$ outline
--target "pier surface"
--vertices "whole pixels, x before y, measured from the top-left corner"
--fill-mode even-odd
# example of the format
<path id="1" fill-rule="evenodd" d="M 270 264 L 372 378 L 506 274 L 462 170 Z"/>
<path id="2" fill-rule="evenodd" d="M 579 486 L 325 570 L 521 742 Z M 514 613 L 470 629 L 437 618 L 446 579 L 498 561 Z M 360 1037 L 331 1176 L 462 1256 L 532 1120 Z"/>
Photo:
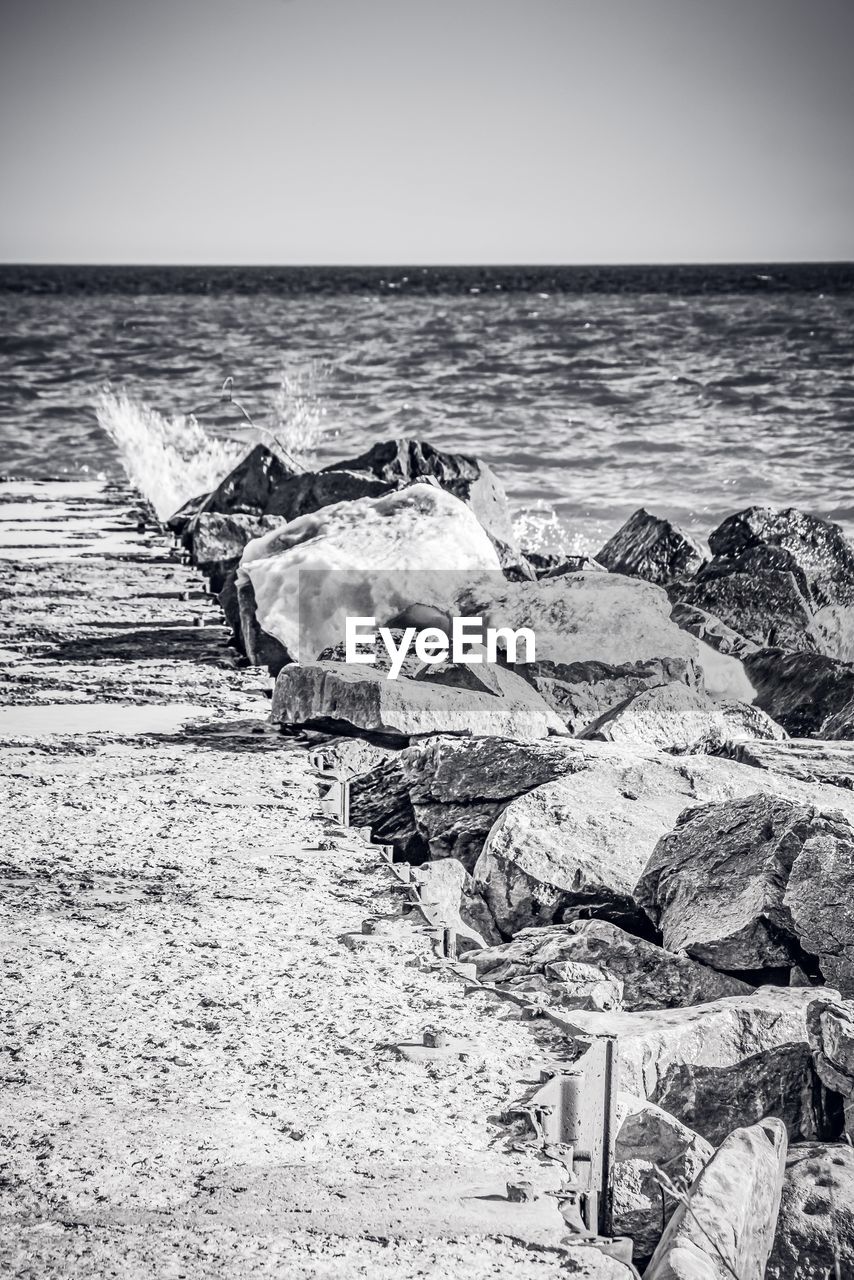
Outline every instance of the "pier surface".
<path id="1" fill-rule="evenodd" d="M 467 996 L 459 979 L 429 962 L 409 934 L 352 950 L 341 940 L 369 916 L 397 910 L 392 877 L 375 850 L 322 816 L 306 751 L 268 727 L 268 676 L 238 667 L 215 603 L 127 490 L 87 484 L 0 484 L 0 765 L 5 782 L 0 860 L 2 1030 L 0 1128 L 0 1274 L 18 1277 L 355 1277 L 512 1277 L 611 1275 L 610 1260 L 567 1245 L 555 1198 L 556 1173 L 527 1148 L 515 1149 L 500 1113 L 523 1094 L 556 1046 L 507 1008 Z M 470 1050 L 425 1064 L 402 1059 L 395 1046 L 419 1038 L 427 1026 L 448 1027 Z M 524 1180 L 541 1193 L 530 1203 L 508 1203 L 505 1184 Z"/>

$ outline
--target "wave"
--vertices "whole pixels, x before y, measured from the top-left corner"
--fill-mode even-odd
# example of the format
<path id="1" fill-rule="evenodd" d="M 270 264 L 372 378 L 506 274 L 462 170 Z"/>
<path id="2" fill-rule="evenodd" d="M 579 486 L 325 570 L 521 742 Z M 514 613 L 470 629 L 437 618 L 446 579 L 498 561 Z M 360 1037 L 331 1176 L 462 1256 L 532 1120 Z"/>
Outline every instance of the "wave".
<path id="1" fill-rule="evenodd" d="M 151 503 L 159 519 L 165 520 L 191 498 L 211 490 L 236 464 L 246 451 L 246 441 L 223 440 L 209 435 L 191 415 L 164 416 L 151 407 L 124 394 L 105 389 L 97 395 L 94 405 L 99 424 L 117 449 L 122 466 L 129 480 Z"/>

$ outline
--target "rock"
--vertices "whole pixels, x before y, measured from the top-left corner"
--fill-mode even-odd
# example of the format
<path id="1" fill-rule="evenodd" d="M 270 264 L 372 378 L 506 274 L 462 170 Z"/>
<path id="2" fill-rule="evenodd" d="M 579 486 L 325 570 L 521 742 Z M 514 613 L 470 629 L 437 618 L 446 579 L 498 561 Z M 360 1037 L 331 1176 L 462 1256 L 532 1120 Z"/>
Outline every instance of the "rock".
<path id="1" fill-rule="evenodd" d="M 731 743 L 726 753 L 732 759 L 756 768 L 769 770 L 807 782 L 813 782 L 854 790 L 854 743 L 821 741 L 813 739 L 793 739 L 785 741 L 742 741 Z"/>
<path id="2" fill-rule="evenodd" d="M 808 1038 L 818 1075 L 826 1086 L 846 1099 L 854 1099 L 854 1002 L 841 1000 L 836 992 L 816 992 L 816 998 L 808 1008 L 806 1021 Z"/>
<path id="3" fill-rule="evenodd" d="M 709 969 L 684 955 L 675 954 L 631 934 L 604 920 L 584 920 L 566 924 L 524 929 L 509 942 L 472 953 L 466 958 L 476 963 L 481 981 L 505 983 L 536 974 L 564 981 L 556 972 L 564 963 L 583 964 L 619 981 L 622 989 L 622 1007 L 631 1011 L 667 1007 L 680 1007 L 706 1002 L 726 996 L 751 993 L 752 988 L 742 981 Z"/>
<path id="4" fill-rule="evenodd" d="M 765 711 L 793 737 L 825 737 L 828 724 L 833 724 L 835 739 L 851 735 L 842 732 L 846 710 L 854 699 L 854 666 L 823 655 L 804 653 L 789 653 L 779 649 L 762 649 L 744 658 L 747 672 L 757 691 L 756 704 Z"/>
<path id="5" fill-rule="evenodd" d="M 597 720 L 635 693 L 669 684 L 695 686 L 700 680 L 697 664 L 690 658 L 653 658 L 642 661 L 613 664 L 591 661 L 564 664 L 539 660 L 518 668 L 558 714 L 570 733 L 580 736 Z"/>
<path id="6" fill-rule="evenodd" d="M 535 572 L 534 576 L 540 579 L 559 577 L 569 573 L 589 571 L 607 572 L 605 566 L 592 557 L 582 554 L 557 557 L 553 563 Z"/>
<path id="7" fill-rule="evenodd" d="M 612 1230 L 614 1234 L 630 1236 L 634 1243 L 634 1261 L 641 1264 L 651 1257 L 660 1238 L 666 1221 L 674 1212 L 675 1202 L 663 1194 L 659 1177 L 661 1172 L 677 1186 L 690 1186 L 713 1154 L 714 1149 L 708 1142 L 668 1113 L 646 1100 L 623 1093 L 618 1096 L 617 1106 L 621 1119 L 615 1141 L 612 1168 Z"/>
<path id="8" fill-rule="evenodd" d="M 391 746 L 353 736 L 332 736 L 319 743 L 317 748 L 324 757 L 328 768 L 339 776 L 350 780 L 366 775 L 388 761 L 396 758 L 401 750 L 400 746 Z"/>
<path id="9" fill-rule="evenodd" d="M 187 500 L 166 522 L 166 527 L 179 538 L 192 519 L 203 507 L 209 495 L 203 494 Z"/>
<path id="10" fill-rule="evenodd" d="M 239 574 L 235 581 L 235 590 L 239 623 L 240 647 L 252 666 L 266 666 L 271 675 L 277 676 L 281 670 L 293 660 L 288 650 L 278 639 L 262 629 L 257 621 L 257 608 L 253 584 L 250 580 L 241 580 Z"/>
<path id="11" fill-rule="evenodd" d="M 686 953 L 719 969 L 750 970 L 791 965 L 798 960 L 798 947 L 791 916 L 783 902 L 793 865 L 816 828 L 817 813 L 813 807 L 777 797 L 757 794 L 748 798 L 688 809 L 680 815 L 674 830 L 660 839 L 635 889 L 635 897 L 662 934 L 665 947 Z"/>
<path id="12" fill-rule="evenodd" d="M 775 1240 L 765 1274 L 767 1280 L 821 1280 L 839 1275 L 841 1279 L 854 1275 L 854 1148 L 844 1143 L 804 1143 L 791 1145 L 788 1152 Z"/>
<path id="13" fill-rule="evenodd" d="M 854 740 L 854 697 L 847 704 L 828 718 L 822 727 L 823 736 L 832 741 Z"/>
<path id="14" fill-rule="evenodd" d="M 731 754 L 739 744 L 747 742 L 783 742 L 787 736 L 785 730 L 763 711 L 758 707 L 739 700 L 723 698 L 716 703 L 723 716 L 727 727 L 727 736 L 723 750 Z"/>
<path id="15" fill-rule="evenodd" d="M 264 514 L 279 516 L 281 521 L 290 522 L 317 512 L 328 506 L 367 499 L 374 499 L 392 492 L 394 487 L 367 473 L 342 468 L 331 471 L 307 472 L 291 476 L 278 485 L 271 493 Z"/>
<path id="16" fill-rule="evenodd" d="M 790 914 L 793 928 L 803 951 L 817 959 L 823 978 L 847 996 L 854 996 L 854 828 L 841 813 L 830 812 L 817 817 L 792 867 L 784 897 L 784 906 Z"/>
<path id="17" fill-rule="evenodd" d="M 639 508 L 597 554 L 596 559 L 610 571 L 664 585 L 676 579 L 693 575 L 702 565 L 707 557 L 699 544 L 670 521 L 650 515 L 644 508 Z"/>
<path id="18" fill-rule="evenodd" d="M 592 571 L 572 573 L 555 578 L 507 585 L 499 594 L 485 596 L 476 582 L 465 600 L 471 615 L 482 615 L 487 626 L 533 627 L 537 638 L 537 660 L 565 664 L 595 662 L 619 666 L 652 660 L 681 659 L 687 663 L 696 660 L 697 648 L 692 638 L 670 621 L 670 604 L 663 589 L 640 579 Z"/>
<path id="19" fill-rule="evenodd" d="M 787 571 L 713 573 L 710 566 L 696 579 L 679 585 L 678 603 L 683 609 L 689 607 L 712 615 L 755 645 L 762 647 L 779 647 L 790 651 L 817 652 L 821 643 L 814 625 L 811 605 L 801 590 L 794 575 Z"/>
<path id="20" fill-rule="evenodd" d="M 678 1203 L 645 1273 L 645 1280 L 733 1280 L 762 1280 L 773 1243 L 781 1195 L 787 1147 L 786 1129 L 778 1120 L 768 1119 L 749 1127 L 739 1128 L 729 1134 L 690 1187 L 690 1211 L 684 1202 Z"/>
<path id="21" fill-rule="evenodd" d="M 497 555 L 486 533 L 465 504 L 435 485 L 418 484 L 380 498 L 341 503 L 299 518 L 248 544 L 241 561 L 237 580 L 253 582 L 259 627 L 280 641 L 296 657 L 308 661 L 325 648 L 343 641 L 345 616 L 375 616 L 380 625 L 415 602 L 452 608 L 450 599 L 476 571 L 500 573 Z M 301 653 L 300 638 L 310 647 Z"/>
<path id="22" fill-rule="evenodd" d="M 524 791 L 584 764 L 583 759 L 567 748 L 567 741 L 554 739 L 524 742 L 494 737 L 464 739 L 439 735 L 413 741 L 398 757 L 395 767 L 360 778 L 351 790 L 351 812 L 358 815 L 360 824 L 371 826 L 378 838 L 391 839 L 399 853 L 458 858 L 471 872 L 495 818 L 509 800 Z"/>
<path id="23" fill-rule="evenodd" d="M 808 597 L 817 605 L 854 604 L 854 551 L 838 525 L 792 508 L 776 511 L 769 508 L 751 507 L 727 518 L 710 536 L 709 543 L 715 558 L 712 567 L 739 565 L 748 557 L 752 571 L 764 564 L 787 567 L 798 579 Z"/>
<path id="24" fill-rule="evenodd" d="M 330 465 L 323 474 L 333 473 L 343 467 L 355 472 L 367 472 L 392 488 L 400 488 L 426 478 L 432 478 L 445 490 L 467 504 L 490 535 L 505 547 L 518 554 L 509 508 L 503 487 L 493 471 L 485 462 L 473 456 L 440 451 L 427 442 L 404 438 L 397 438 L 377 443 L 363 455 L 343 463 Z"/>
<path id="25" fill-rule="evenodd" d="M 337 731 L 344 727 L 367 733 L 401 737 L 438 733 L 448 733 L 508 736 L 524 740 L 546 737 L 550 731 L 562 731 L 563 727 L 539 695 L 515 673 L 495 667 L 502 696 L 403 678 L 393 679 L 371 668 L 324 662 L 306 666 L 289 665 L 279 673 L 273 697 L 272 723 L 309 726 Z"/>
<path id="26" fill-rule="evenodd" d="M 671 611 L 671 620 L 681 628 L 686 630 L 721 655 L 741 659 L 747 653 L 755 652 L 757 645 L 710 613 L 679 598 L 682 591 L 683 583 L 676 583 L 671 591 L 677 597 Z"/>
<path id="27" fill-rule="evenodd" d="M 512 800 L 500 813 L 486 840 L 473 872 L 501 931 L 510 937 L 524 927 L 590 914 L 631 922 L 633 930 L 641 930 L 632 893 L 659 839 L 672 830 L 682 809 L 706 802 L 731 800 L 760 792 L 840 809 L 854 818 L 854 796 L 838 789 L 821 788 L 705 755 L 676 757 L 641 747 L 576 741 L 567 744 L 569 752 L 581 753 L 563 775 Z"/>
<path id="28" fill-rule="evenodd" d="M 517 664 L 517 669 L 541 692 L 572 733 L 579 733 L 600 715 L 640 689 L 674 681 L 697 685 L 701 680 L 696 642 L 670 621 L 670 607 L 664 592 L 654 584 L 614 574 L 583 571 L 537 581 L 508 584 L 500 591 L 484 594 L 483 584 L 475 583 L 459 602 L 461 613 L 483 617 L 486 626 L 532 627 L 536 636 L 536 661 Z"/>
<path id="29" fill-rule="evenodd" d="M 549 1011 L 549 1020 L 571 1036 L 617 1036 L 619 1088 L 656 1103 L 713 1144 L 719 1143 L 736 1125 L 753 1123 L 773 1114 L 784 1121 L 791 1140 L 832 1136 L 839 1124 L 838 1109 L 828 1098 L 814 1067 L 806 1030 L 806 1012 L 818 993 L 812 988 L 782 988 L 765 986 L 746 996 L 729 997 L 693 1007 L 639 1012 L 606 1013 Z"/>
<path id="30" fill-rule="evenodd" d="M 421 898 L 444 924 L 454 929 L 457 934 L 457 946 L 460 954 L 465 954 L 468 961 L 469 952 L 481 950 L 498 933 L 480 896 L 476 891 L 472 880 L 460 862 L 449 858 L 427 864 L 418 870 Z"/>
<path id="31" fill-rule="evenodd" d="M 249 453 L 207 497 L 200 509 L 206 512 L 225 514 L 245 513 L 259 516 L 268 512 L 272 495 L 285 482 L 296 477 L 298 473 L 263 444 L 257 444 Z"/>
<path id="32" fill-rule="evenodd" d="M 635 889 L 635 898 L 662 933 L 665 945 L 721 969 L 743 971 L 808 964 L 812 956 L 823 977 L 847 993 L 854 990 L 854 829 L 841 813 L 821 813 L 808 804 L 760 794 L 738 800 L 685 810 L 673 831 L 660 840 Z"/>
<path id="33" fill-rule="evenodd" d="M 814 626 L 819 639 L 820 650 L 824 653 L 846 663 L 854 663 L 854 605 L 828 605 L 817 609 L 814 618 Z"/>
<path id="34" fill-rule="evenodd" d="M 219 578 L 221 586 L 226 575 L 237 568 L 244 549 L 248 542 L 281 525 L 280 519 L 242 514 L 226 515 L 204 511 L 190 521 L 182 539 L 190 551 L 192 561 L 208 578 Z"/>
<path id="35" fill-rule="evenodd" d="M 583 733 L 586 738 L 615 742 L 637 742 L 676 754 L 720 752 L 730 742 L 744 738 L 766 738 L 783 737 L 782 731 L 761 711 L 733 702 L 714 702 L 702 692 L 679 683 L 650 688 L 634 694 L 593 722 Z"/>

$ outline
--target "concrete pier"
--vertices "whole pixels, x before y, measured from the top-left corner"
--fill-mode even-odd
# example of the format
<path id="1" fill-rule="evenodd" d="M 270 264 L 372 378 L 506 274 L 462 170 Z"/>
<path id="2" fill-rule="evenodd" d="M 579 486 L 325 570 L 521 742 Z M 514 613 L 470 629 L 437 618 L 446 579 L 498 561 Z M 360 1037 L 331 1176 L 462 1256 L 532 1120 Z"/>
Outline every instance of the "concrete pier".
<path id="1" fill-rule="evenodd" d="M 592 1250 L 568 1243 L 554 1196 L 559 1176 L 500 1116 L 561 1049 L 555 1033 L 464 991 L 415 930 L 401 930 L 354 951 L 343 942 L 368 915 L 398 910 L 392 876 L 376 851 L 322 815 L 306 751 L 267 726 L 269 678 L 238 666 L 216 605 L 131 492 L 96 484 L 0 485 L 0 761 L 4 782 L 0 876 L 3 1050 L 0 1060 L 0 1273 L 17 1276 L 234 1277 L 555 1277 L 577 1262 L 577 1275 L 618 1277 L 625 1269 Z M 413 1062 L 396 1049 L 434 1026 L 450 1028 L 460 1050 Z M 532 1199 L 508 1198 L 507 1184 L 531 1183 Z"/>

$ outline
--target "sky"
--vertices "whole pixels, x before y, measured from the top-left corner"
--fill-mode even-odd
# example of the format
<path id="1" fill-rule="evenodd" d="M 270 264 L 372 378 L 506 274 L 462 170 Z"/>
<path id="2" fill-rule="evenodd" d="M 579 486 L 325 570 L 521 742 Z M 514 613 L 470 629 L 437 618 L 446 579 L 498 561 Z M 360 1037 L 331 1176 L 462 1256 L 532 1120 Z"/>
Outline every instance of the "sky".
<path id="1" fill-rule="evenodd" d="M 2 0 L 0 68 L 0 260 L 23 262 L 304 264 L 583 263 L 847 260 L 854 258 L 854 2 L 847 0 Z"/>

